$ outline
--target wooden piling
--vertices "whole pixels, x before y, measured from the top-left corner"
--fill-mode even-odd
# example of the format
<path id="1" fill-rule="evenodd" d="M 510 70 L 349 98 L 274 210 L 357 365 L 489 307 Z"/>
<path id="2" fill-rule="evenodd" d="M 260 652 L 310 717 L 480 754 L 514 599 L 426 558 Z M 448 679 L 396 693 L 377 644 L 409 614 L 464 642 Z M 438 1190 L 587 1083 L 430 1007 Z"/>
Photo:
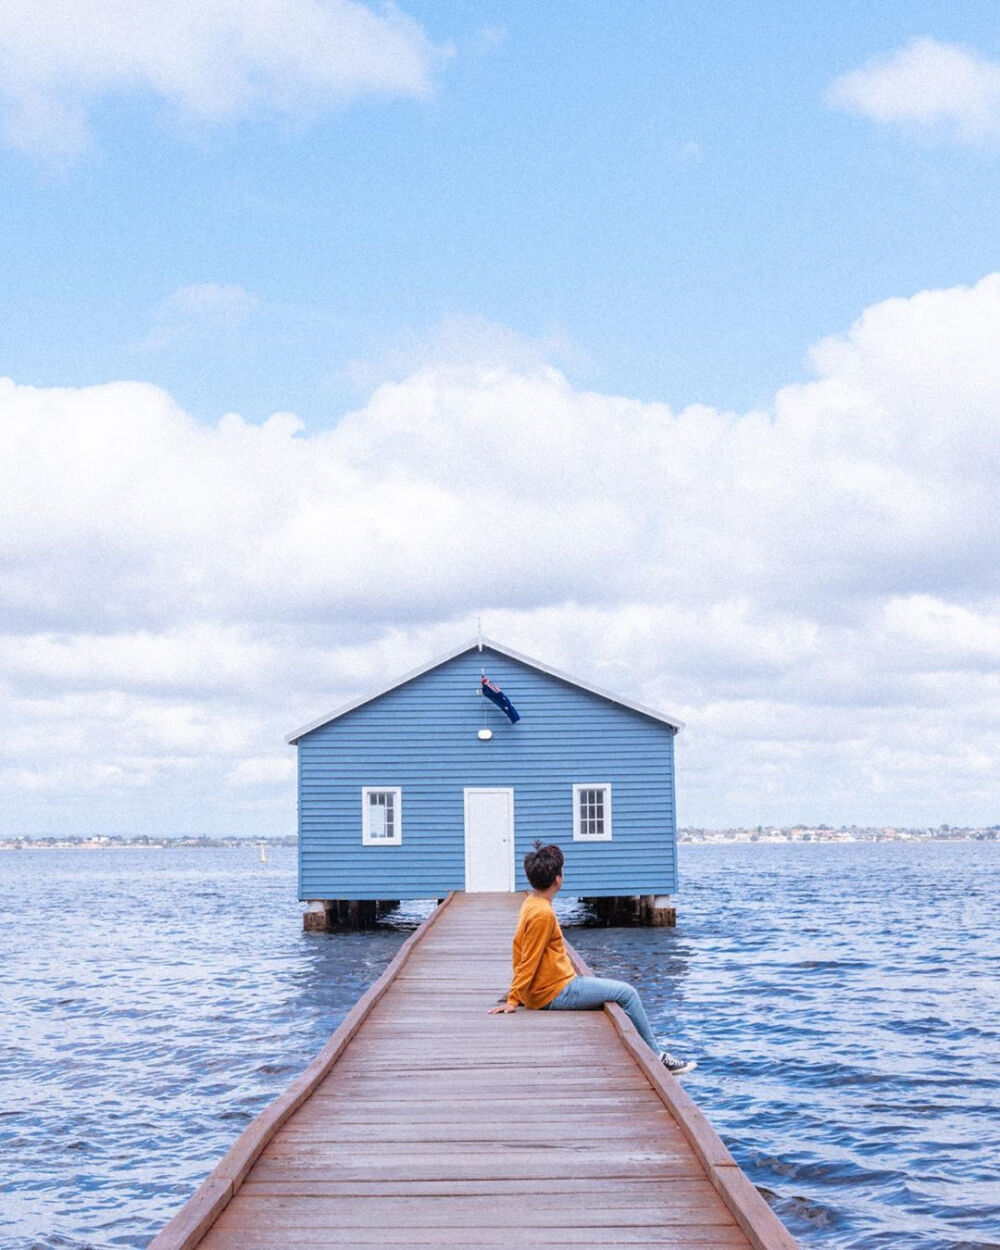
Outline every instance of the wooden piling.
<path id="1" fill-rule="evenodd" d="M 362 900 L 322 899 L 308 901 L 306 910 L 303 914 L 303 929 L 307 932 L 323 932 L 341 929 L 359 929 L 373 927 L 382 915 L 399 905 L 399 900 L 386 900 L 374 899 Z"/>
<path id="2" fill-rule="evenodd" d="M 633 896 L 587 897 L 580 900 L 591 908 L 598 920 L 612 926 L 647 926 L 660 927 L 676 925 L 676 909 L 668 895 L 635 895 Z"/>

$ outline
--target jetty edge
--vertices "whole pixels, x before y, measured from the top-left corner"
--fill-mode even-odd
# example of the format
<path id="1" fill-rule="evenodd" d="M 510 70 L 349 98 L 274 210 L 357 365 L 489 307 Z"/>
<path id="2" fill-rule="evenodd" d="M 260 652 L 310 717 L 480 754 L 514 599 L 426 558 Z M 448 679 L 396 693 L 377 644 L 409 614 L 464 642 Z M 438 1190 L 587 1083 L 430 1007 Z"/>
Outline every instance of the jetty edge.
<path id="1" fill-rule="evenodd" d="M 509 942 L 520 899 L 514 895 L 450 894 L 411 936 L 300 1076 L 249 1125 L 191 1198 L 150 1244 L 150 1250 L 312 1244 L 328 1246 L 563 1245 L 650 1245 L 709 1250 L 740 1246 L 763 1250 L 794 1250 L 797 1244 L 738 1166 L 704 1115 L 648 1051 L 622 1011 L 608 1004 L 603 1013 L 520 1013 L 497 1020 L 484 1009 L 509 978 Z M 586 963 L 570 948 L 576 970 L 589 975 Z"/>

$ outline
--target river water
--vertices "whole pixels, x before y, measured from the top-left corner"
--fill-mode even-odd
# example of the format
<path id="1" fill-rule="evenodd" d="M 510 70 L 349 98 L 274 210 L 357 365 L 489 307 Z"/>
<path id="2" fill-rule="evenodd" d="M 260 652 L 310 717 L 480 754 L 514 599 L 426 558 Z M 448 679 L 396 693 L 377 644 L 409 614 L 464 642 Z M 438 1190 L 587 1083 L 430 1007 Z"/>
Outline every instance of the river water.
<path id="1" fill-rule="evenodd" d="M 1000 906 L 1000 843 L 682 845 L 678 927 L 670 931 L 591 928 L 571 899 L 560 904 L 570 938 L 598 973 L 634 980 L 670 1049 L 700 1060 L 685 1084 L 750 1176 L 805 1246 L 859 1250 L 968 1250 L 1000 1247 L 1000 1098 L 996 920 Z M 270 849 L 266 866 L 250 846 L 238 850 L 207 849 L 1 852 L 0 871 L 0 1246 L 6 1250 L 144 1247 L 248 1122 L 305 1065 L 431 905 L 411 904 L 390 928 L 355 934 L 302 935 L 292 848 Z"/>

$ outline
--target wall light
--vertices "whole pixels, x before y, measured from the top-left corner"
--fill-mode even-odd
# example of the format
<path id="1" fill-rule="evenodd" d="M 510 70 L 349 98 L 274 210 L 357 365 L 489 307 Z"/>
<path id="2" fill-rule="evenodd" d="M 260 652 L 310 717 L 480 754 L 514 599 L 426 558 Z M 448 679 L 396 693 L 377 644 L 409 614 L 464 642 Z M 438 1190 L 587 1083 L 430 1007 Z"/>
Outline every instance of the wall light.
<path id="1" fill-rule="evenodd" d="M 478 731 L 478 738 L 482 741 L 487 741 L 491 739 L 493 735 L 493 731 L 487 728 L 483 728 Z"/>

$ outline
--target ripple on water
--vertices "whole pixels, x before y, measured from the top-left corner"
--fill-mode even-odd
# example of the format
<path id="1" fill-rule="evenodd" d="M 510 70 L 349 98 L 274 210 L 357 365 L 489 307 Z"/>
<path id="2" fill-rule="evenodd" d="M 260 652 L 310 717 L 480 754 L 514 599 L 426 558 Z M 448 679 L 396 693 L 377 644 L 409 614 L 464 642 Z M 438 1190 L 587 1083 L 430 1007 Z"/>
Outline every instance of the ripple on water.
<path id="1" fill-rule="evenodd" d="M 948 1250 L 1000 1248 L 1000 1199 L 996 1190 L 999 1112 L 993 1057 L 999 1052 L 993 938 L 1000 848 L 989 844 L 684 847 L 676 930 L 574 928 L 570 937 L 597 971 L 637 982 L 656 1027 L 675 1049 L 696 1053 L 700 1066 L 687 1085 L 748 1173 L 804 1245 L 835 1250 Z M 18 1168 L 0 1203 L 0 1244 L 7 1250 L 96 1250 L 145 1246 L 251 1119 L 304 1067 L 432 904 L 410 906 L 389 930 L 303 936 L 294 888 L 294 851 L 276 849 L 263 867 L 250 847 L 240 850 L 8 854 L 0 884 L 0 915 L 6 915 L 0 986 L 7 1009 L 0 1017 L 0 1149 Z M 585 921 L 584 909 L 560 902 L 565 924 Z"/>

